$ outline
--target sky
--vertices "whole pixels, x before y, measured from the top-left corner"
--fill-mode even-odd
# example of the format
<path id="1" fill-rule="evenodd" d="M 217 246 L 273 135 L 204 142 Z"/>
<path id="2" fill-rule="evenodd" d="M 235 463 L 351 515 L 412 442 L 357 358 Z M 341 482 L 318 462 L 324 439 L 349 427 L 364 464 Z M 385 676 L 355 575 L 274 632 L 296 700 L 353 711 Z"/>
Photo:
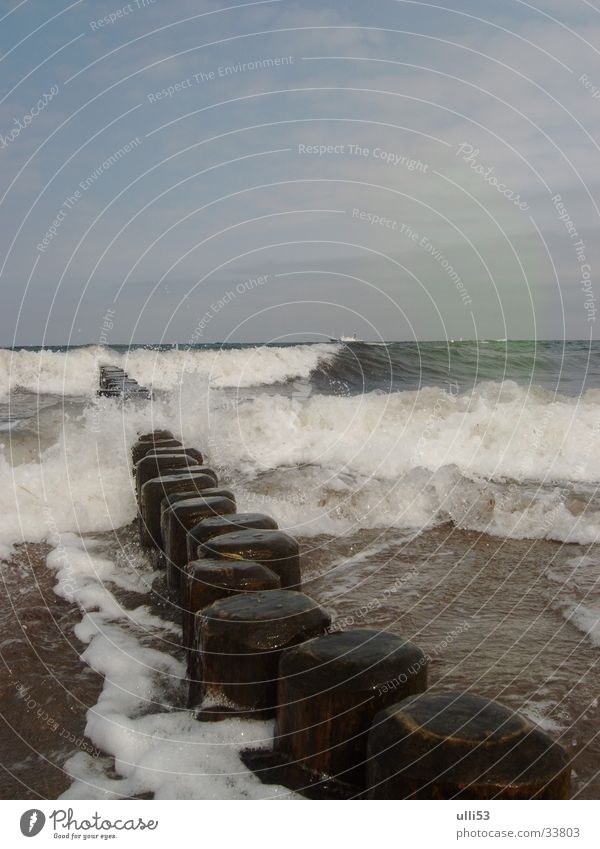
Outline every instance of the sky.
<path id="1" fill-rule="evenodd" d="M 441 0 L 440 4 L 403 0 L 348 0 L 344 2 L 146 0 L 66 3 L 25 0 L 0 4 L 0 346 L 30 345 L 323 340 L 354 332 L 368 340 L 593 338 L 600 294 L 596 271 L 600 265 L 600 7 L 587 0 Z"/>

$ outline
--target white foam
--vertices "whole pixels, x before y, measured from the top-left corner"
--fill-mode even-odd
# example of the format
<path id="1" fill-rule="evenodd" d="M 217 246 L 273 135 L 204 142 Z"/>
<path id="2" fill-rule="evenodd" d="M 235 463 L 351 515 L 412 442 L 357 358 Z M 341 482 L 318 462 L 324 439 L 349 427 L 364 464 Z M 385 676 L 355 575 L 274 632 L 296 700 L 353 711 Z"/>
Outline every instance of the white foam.
<path id="1" fill-rule="evenodd" d="M 90 716 L 87 733 L 94 739 L 103 740 L 103 747 L 117 756 L 119 778 L 108 777 L 106 770 L 86 753 L 78 753 L 67 762 L 66 768 L 75 783 L 62 795 L 63 799 L 115 798 L 152 792 L 157 799 L 213 799 L 224 800 L 294 798 L 295 794 L 280 786 L 267 786 L 245 768 L 239 757 L 240 749 L 267 745 L 272 737 L 272 723 L 233 719 L 215 723 L 200 723 L 187 712 L 168 713 L 164 712 L 129 720 L 120 713 L 115 720 L 109 713 L 97 720 Z M 106 733 L 99 733 L 99 723 L 106 723 Z"/>
<path id="2" fill-rule="evenodd" d="M 152 793 L 157 799 L 262 798 L 290 797 L 289 791 L 280 787 L 266 787 L 242 764 L 240 749 L 253 746 L 268 747 L 272 743 L 273 723 L 244 721 L 233 719 L 218 723 L 198 723 L 189 711 L 178 708 L 185 685 L 185 669 L 173 640 L 173 626 L 162 621 L 142 605 L 132 611 L 124 610 L 111 591 L 115 583 L 132 587 L 141 576 L 134 574 L 123 575 L 123 564 L 102 556 L 102 547 L 92 540 L 83 541 L 73 534 L 62 534 L 55 539 L 56 547 L 47 558 L 48 566 L 57 572 L 56 593 L 80 605 L 85 616 L 76 629 L 76 636 L 88 645 L 81 658 L 106 679 L 98 703 L 87 712 L 86 735 L 108 757 L 98 760 L 81 751 L 69 759 L 65 768 L 75 781 L 61 798 L 68 799 L 112 798 Z M 150 632 L 158 649 L 145 644 Z"/>
<path id="3" fill-rule="evenodd" d="M 436 387 L 387 395 L 375 392 L 359 397 L 314 396 L 302 400 L 281 396 L 261 396 L 234 409 L 211 404 L 211 454 L 218 465 L 241 471 L 247 480 L 260 475 L 262 496 L 253 497 L 256 506 L 269 507 L 284 524 L 300 533 L 343 532 L 358 528 L 393 526 L 415 528 L 450 520 L 462 527 L 515 538 L 545 538 L 586 544 L 600 540 L 600 511 L 592 506 L 584 511 L 575 502 L 576 487 L 586 485 L 592 494 L 600 477 L 598 394 L 595 390 L 580 399 L 563 398 L 555 403 L 544 390 L 527 391 L 514 384 L 483 384 L 470 393 L 454 398 Z"/>
<path id="4" fill-rule="evenodd" d="M 58 532 L 84 532 L 109 530 L 129 523 L 135 516 L 135 500 L 132 489 L 129 446 L 135 439 L 135 416 L 128 424 L 114 411 L 112 420 L 108 410 L 104 428 L 94 433 L 92 412 L 88 412 L 78 420 L 65 420 L 60 439 L 41 453 L 40 460 L 27 461 L 12 467 L 6 454 L 0 454 L 0 541 L 7 544 L 22 541 L 39 542 Z"/>
<path id="5" fill-rule="evenodd" d="M 596 389 L 579 399 L 565 397 L 550 404 L 551 395 L 540 390 L 529 392 L 513 383 L 481 384 L 472 392 L 455 397 L 435 387 L 389 394 L 374 392 L 359 396 L 342 397 L 315 395 L 303 401 L 282 396 L 263 395 L 233 411 L 213 408 L 212 432 L 218 439 L 219 456 L 236 466 L 254 471 L 301 464 L 316 464 L 380 479 L 395 479 L 418 466 L 434 472 L 445 466 L 456 466 L 462 474 L 523 480 L 600 481 L 599 416 L 600 406 Z"/>
<path id="6" fill-rule="evenodd" d="M 563 712 L 559 717 L 558 714 L 559 710 L 554 702 L 547 700 L 534 702 L 529 701 L 520 706 L 520 712 L 524 715 L 534 724 L 545 731 L 552 734 L 558 735 L 568 729 L 570 725 L 568 718 Z"/>
<path id="7" fill-rule="evenodd" d="M 579 602 L 571 605 L 567 605 L 563 607 L 563 614 L 568 621 L 588 637 L 592 645 L 600 648 L 600 609 Z"/>
<path id="8" fill-rule="evenodd" d="M 97 388 L 99 362 L 111 359 L 110 354 L 100 347 L 74 349 L 68 352 L 56 352 L 45 350 L 37 352 L 24 350 L 14 351 L 0 348 L 0 399 L 4 399 L 15 389 L 24 389 L 37 394 L 53 394 L 69 396 L 92 395 Z"/>
<path id="9" fill-rule="evenodd" d="M 335 357 L 338 347 L 329 345 L 311 345 L 307 346 L 272 347 L 257 346 L 252 348 L 178 351 L 159 352 L 137 349 L 131 351 L 125 359 L 123 367 L 141 383 L 154 388 L 168 390 L 178 386 L 186 376 L 195 375 L 203 377 L 211 387 L 250 387 L 280 383 L 297 378 L 307 378 L 319 364 Z"/>
<path id="10" fill-rule="evenodd" d="M 211 385 L 220 387 L 255 386 L 281 382 L 289 379 L 307 377 L 319 363 L 335 356 L 338 347 L 329 345 L 273 347 L 258 346 L 253 348 L 216 350 L 172 350 L 134 349 L 124 354 L 105 347 L 93 346 L 61 352 L 46 350 L 36 352 L 23 350 L 15 351 L 0 348 L 0 400 L 6 398 L 13 389 L 24 389 L 37 394 L 55 394 L 63 396 L 93 396 L 98 388 L 98 370 L 101 363 L 120 366 L 142 384 L 161 390 L 169 390 L 179 386 L 186 375 L 194 374 L 204 377 Z"/>
<path id="11" fill-rule="evenodd" d="M 270 390 L 246 389 L 243 402 L 231 398 L 231 389 L 210 388 L 210 372 L 184 372 L 181 382 L 150 404 L 123 404 L 112 399 L 96 399 L 79 415 L 65 415 L 58 438 L 35 458 L 10 466 L 8 451 L 0 455 L 0 545 L 22 540 L 41 541 L 54 532 L 104 532 L 133 521 L 136 510 L 130 472 L 130 450 L 138 431 L 166 426 L 205 452 L 209 462 L 218 468 L 222 481 L 237 487 L 239 509 L 271 511 L 283 526 L 299 534 L 346 533 L 354 529 L 392 526 L 415 529 L 450 520 L 458 526 L 515 538 L 544 538 L 587 544 L 600 540 L 600 511 L 593 504 L 584 510 L 578 505 L 577 488 L 586 487 L 591 495 L 600 479 L 599 394 L 595 389 L 578 399 L 562 397 L 558 402 L 542 390 L 527 390 L 512 383 L 479 385 L 473 392 L 455 397 L 435 388 L 390 394 L 376 392 L 354 397 L 323 396 L 291 397 Z M 314 364 L 318 346 L 310 348 L 228 351 L 224 361 L 242 366 L 245 358 L 268 356 L 261 364 L 299 355 L 305 370 Z M 143 351 L 131 353 L 164 364 L 188 353 Z M 165 365 L 165 385 L 175 380 L 175 372 Z M 234 380 L 234 366 L 226 380 Z M 215 357 L 221 352 L 200 352 Z"/>

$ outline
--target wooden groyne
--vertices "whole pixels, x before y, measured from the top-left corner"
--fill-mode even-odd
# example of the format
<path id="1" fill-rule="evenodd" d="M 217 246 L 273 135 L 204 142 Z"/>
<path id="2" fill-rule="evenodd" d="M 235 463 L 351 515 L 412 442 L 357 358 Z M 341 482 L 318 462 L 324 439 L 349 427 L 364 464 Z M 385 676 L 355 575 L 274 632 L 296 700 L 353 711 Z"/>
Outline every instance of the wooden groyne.
<path id="1" fill-rule="evenodd" d="M 401 636 L 361 627 L 330 633 L 330 615 L 303 591 L 298 543 L 265 514 L 239 512 L 234 492 L 221 486 L 215 471 L 205 465 L 202 450 L 185 445 L 165 430 L 141 434 L 132 451 L 138 499 L 141 543 L 167 575 L 167 597 L 180 617 L 189 678 L 189 706 L 199 721 L 218 721 L 234 716 L 250 719 L 276 718 L 273 749 L 243 752 L 244 762 L 266 783 L 280 783 L 311 798 L 436 799 L 564 799 L 570 796 L 570 765 L 565 751 L 541 730 L 507 707 L 471 693 L 429 690 L 427 655 L 416 645 Z"/>
<path id="2" fill-rule="evenodd" d="M 146 387 L 139 384 L 138 381 L 128 376 L 124 370 L 117 366 L 105 365 L 101 365 L 99 369 L 99 384 L 98 395 L 106 397 L 121 397 L 125 399 L 138 398 L 147 399 L 151 399 L 151 393 Z"/>

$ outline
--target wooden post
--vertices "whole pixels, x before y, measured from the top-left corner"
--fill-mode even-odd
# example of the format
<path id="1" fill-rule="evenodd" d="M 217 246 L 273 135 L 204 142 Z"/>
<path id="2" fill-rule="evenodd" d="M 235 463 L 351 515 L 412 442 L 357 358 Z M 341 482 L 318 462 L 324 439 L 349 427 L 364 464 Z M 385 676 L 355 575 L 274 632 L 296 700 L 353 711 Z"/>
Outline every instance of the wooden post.
<path id="1" fill-rule="evenodd" d="M 239 530 L 248 529 L 254 529 L 277 530 L 278 526 L 274 519 L 266 514 L 254 513 L 236 513 L 226 516 L 216 516 L 204 519 L 188 532 L 187 541 L 188 549 L 187 554 L 188 562 L 195 560 L 198 556 L 198 546 L 217 536 Z"/>
<path id="2" fill-rule="evenodd" d="M 141 489 L 140 508 L 141 517 L 140 526 L 140 541 L 143 547 L 162 549 L 162 540 L 160 534 L 161 502 L 165 496 L 176 492 L 191 491 L 198 495 L 202 495 L 204 490 L 214 487 L 214 478 L 196 470 L 203 467 L 191 467 L 182 472 L 165 475 L 147 481 Z"/>
<path id="3" fill-rule="evenodd" d="M 198 547 L 198 558 L 205 557 L 220 559 L 243 559 L 256 560 L 266 566 L 279 575 L 282 588 L 301 590 L 301 579 L 299 549 L 297 541 L 283 531 L 267 530 L 243 530 L 214 537 Z"/>
<path id="4" fill-rule="evenodd" d="M 202 496 L 191 499 L 187 499 L 168 505 L 161 515 L 161 533 L 167 573 L 167 583 L 169 590 L 177 595 L 180 591 L 182 570 L 187 562 L 187 534 L 189 529 L 197 524 L 202 518 L 235 513 L 236 503 L 227 498 L 214 496 L 210 497 Z"/>
<path id="5" fill-rule="evenodd" d="M 194 499 L 198 497 L 198 491 L 185 491 L 172 493 L 163 497 L 161 504 L 161 529 L 163 522 L 163 513 L 167 510 L 174 504 L 183 501 Z M 206 490 L 202 490 L 202 498 L 215 497 L 221 497 L 227 499 L 235 504 L 236 500 L 235 495 L 231 489 L 220 487 L 212 487 Z M 191 559 L 188 556 L 187 560 Z"/>
<path id="6" fill-rule="evenodd" d="M 283 649 L 323 633 L 330 623 L 330 616 L 311 599 L 302 593 L 286 590 L 271 590 L 263 592 L 235 595 L 218 601 L 196 614 L 196 644 L 200 647 L 203 676 L 201 710 L 199 716 L 203 719 L 221 719 L 232 713 L 249 717 L 274 716 L 277 702 L 277 686 L 279 657 Z"/>
<path id="7" fill-rule="evenodd" d="M 182 469 L 193 467 L 195 471 L 211 476 L 214 480 L 215 486 L 218 482 L 217 475 L 213 470 L 205 466 L 199 466 L 194 458 L 186 454 L 165 454 L 157 455 L 153 453 L 148 453 L 135 466 L 135 472 L 137 496 L 139 502 L 142 486 L 147 480 Z"/>
<path id="8" fill-rule="evenodd" d="M 176 447 L 154 447 L 151 453 L 156 455 L 171 454 L 184 454 L 193 457 L 198 465 L 204 465 L 203 455 L 201 451 L 195 448 L 188 447 L 184 445 Z"/>
<path id="9" fill-rule="evenodd" d="M 163 439 L 151 440 L 141 440 L 135 443 L 132 449 L 132 458 L 134 469 L 136 465 L 146 454 L 151 453 L 158 447 L 171 448 L 183 447 L 179 440 L 172 438 L 161 438 Z"/>
<path id="10" fill-rule="evenodd" d="M 427 657 L 417 646 L 402 637 L 376 630 L 357 629 L 346 632 L 333 633 L 308 641 L 283 652 L 281 660 L 275 748 L 280 762 L 289 764 L 289 782 L 291 786 L 300 787 L 333 779 L 361 790 L 365 787 L 367 738 L 375 713 L 405 696 L 424 691 L 427 685 Z M 397 685 L 392 691 L 390 681 L 395 681 Z"/>
<path id="11" fill-rule="evenodd" d="M 367 779 L 369 799 L 568 799 L 570 792 L 570 765 L 565 751 L 543 732 L 517 713 L 499 703 L 465 692 L 431 692 L 403 700 L 376 715 L 369 735 Z"/>
<path id="12" fill-rule="evenodd" d="M 279 578 L 266 567 L 256 562 L 246 561 L 220 561 L 204 559 L 188 564 L 182 590 L 182 603 L 183 646 L 187 649 L 189 688 L 189 705 L 193 706 L 199 703 L 201 698 L 202 668 L 200 650 L 194 639 L 194 625 L 196 613 L 220 599 L 239 593 L 248 593 L 281 588 Z"/>

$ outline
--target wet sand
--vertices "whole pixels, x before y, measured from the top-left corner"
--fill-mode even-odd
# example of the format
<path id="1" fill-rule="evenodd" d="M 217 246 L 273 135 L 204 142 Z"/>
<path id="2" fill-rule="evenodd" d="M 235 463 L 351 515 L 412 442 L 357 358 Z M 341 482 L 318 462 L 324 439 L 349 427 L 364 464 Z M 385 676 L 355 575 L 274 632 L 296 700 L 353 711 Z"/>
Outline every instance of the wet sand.
<path id="1" fill-rule="evenodd" d="M 83 647 L 73 633 L 73 628 L 81 619 L 81 611 L 54 594 L 55 576 L 45 565 L 48 545 L 20 545 L 13 560 L 2 564 L 3 592 L 0 604 L 0 716 L 2 720 L 2 770 L 0 774 L 0 797 L 7 799 L 55 799 L 72 783 L 61 767 L 75 751 L 82 750 L 97 758 L 99 752 L 83 735 L 86 710 L 96 702 L 104 681 L 78 658 Z"/>
<path id="2" fill-rule="evenodd" d="M 561 613 L 566 585 L 556 581 L 557 575 L 573 572 L 567 561 L 583 553 L 580 546 L 528 540 L 514 541 L 463 531 L 447 524 L 400 544 L 391 532 L 370 534 L 373 548 L 389 545 L 386 549 L 365 554 L 365 561 L 329 570 L 327 566 L 345 554 L 354 555 L 369 544 L 364 531 L 359 538 L 342 540 L 314 539 L 305 547 L 304 568 L 306 591 L 332 611 L 334 627 L 379 627 L 412 639 L 430 656 L 429 687 L 442 690 L 455 689 L 469 690 L 500 701 L 528 715 L 564 746 L 572 760 L 574 773 L 573 796 L 600 799 L 600 713 L 597 702 L 600 695 L 600 650 Z"/>

